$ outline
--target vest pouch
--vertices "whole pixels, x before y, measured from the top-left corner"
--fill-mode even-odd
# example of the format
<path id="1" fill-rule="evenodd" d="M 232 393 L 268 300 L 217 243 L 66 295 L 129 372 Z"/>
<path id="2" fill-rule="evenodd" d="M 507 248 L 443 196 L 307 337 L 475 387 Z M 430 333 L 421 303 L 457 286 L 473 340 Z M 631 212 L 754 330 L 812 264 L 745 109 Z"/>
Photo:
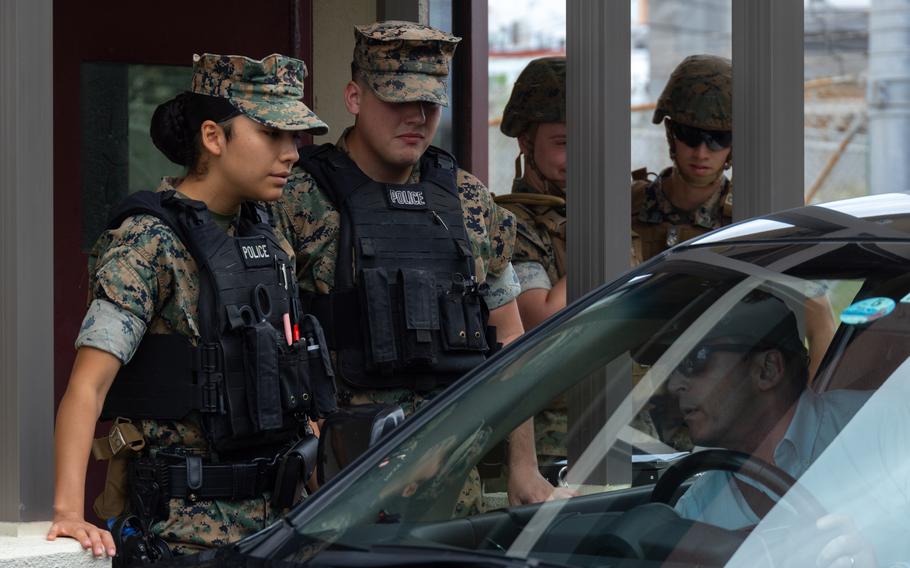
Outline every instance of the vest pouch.
<path id="1" fill-rule="evenodd" d="M 289 413 L 300 413 L 309 412 L 311 399 L 310 376 L 309 364 L 303 343 L 296 342 L 289 346 L 285 344 L 280 346 L 278 362 L 281 394 L 282 408 Z"/>
<path id="2" fill-rule="evenodd" d="M 439 300 L 442 324 L 442 336 L 444 347 L 447 351 L 460 350 L 467 348 L 467 335 L 465 318 L 464 295 L 458 292 L 448 292 L 440 296 Z"/>
<path id="3" fill-rule="evenodd" d="M 404 322 L 403 361 L 405 365 L 435 364 L 437 360 L 437 348 L 433 338 L 440 328 L 438 293 L 434 273 L 424 270 L 402 268 L 399 272 L 400 291 Z"/>
<path id="4" fill-rule="evenodd" d="M 395 326 L 392 311 L 389 276 L 384 268 L 369 268 L 361 270 L 363 311 L 366 315 L 366 330 L 365 347 L 371 363 L 375 365 L 388 367 L 398 361 Z"/>
<path id="5" fill-rule="evenodd" d="M 245 371 L 248 411 L 255 431 L 279 429 L 283 426 L 281 393 L 278 364 L 279 356 L 279 336 L 277 330 L 266 320 L 243 328 L 243 362 Z"/>
<path id="6" fill-rule="evenodd" d="M 337 410 L 337 392 L 331 358 L 323 330 L 317 318 L 309 313 L 302 316 L 301 325 L 302 339 L 306 346 L 306 355 L 310 380 L 310 390 L 312 394 L 311 417 L 315 420 L 329 416 Z"/>
<path id="7" fill-rule="evenodd" d="M 481 297 L 475 294 L 471 294 L 464 297 L 463 305 L 464 313 L 467 349 L 475 351 L 487 352 L 488 348 L 485 336 L 486 328 L 484 321 L 481 303 L 484 301 Z"/>

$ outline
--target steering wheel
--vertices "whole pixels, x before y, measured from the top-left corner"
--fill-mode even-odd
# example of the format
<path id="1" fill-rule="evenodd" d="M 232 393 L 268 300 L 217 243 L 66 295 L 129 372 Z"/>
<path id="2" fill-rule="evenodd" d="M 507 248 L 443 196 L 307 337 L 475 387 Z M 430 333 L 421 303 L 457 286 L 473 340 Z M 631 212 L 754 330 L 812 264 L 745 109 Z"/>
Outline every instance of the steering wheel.
<path id="1" fill-rule="evenodd" d="M 659 479 L 650 496 L 650 502 L 627 510 L 618 517 L 605 517 L 597 523 L 573 550 L 573 554 L 586 557 L 610 557 L 664 561 L 672 553 L 677 561 L 701 565 L 722 566 L 728 561 L 747 538 L 748 532 L 717 527 L 700 521 L 684 519 L 673 509 L 676 494 L 686 480 L 699 473 L 715 470 L 727 471 L 739 474 L 761 484 L 778 497 L 768 499 L 775 503 L 786 493 L 788 504 L 793 507 L 801 520 L 814 520 L 828 514 L 815 498 L 791 476 L 777 467 L 745 453 L 719 449 L 712 449 L 691 454 L 675 463 Z"/>
<path id="2" fill-rule="evenodd" d="M 825 516 L 827 512 L 822 505 L 789 474 L 777 467 L 749 454 L 723 449 L 711 449 L 690 454 L 669 467 L 655 485 L 650 497 L 651 503 L 664 503 L 671 506 L 675 505 L 677 492 L 684 482 L 697 474 L 714 470 L 726 471 L 742 475 L 764 486 L 777 496 L 775 502 L 788 493 L 788 500 L 801 517 L 815 519 Z"/>

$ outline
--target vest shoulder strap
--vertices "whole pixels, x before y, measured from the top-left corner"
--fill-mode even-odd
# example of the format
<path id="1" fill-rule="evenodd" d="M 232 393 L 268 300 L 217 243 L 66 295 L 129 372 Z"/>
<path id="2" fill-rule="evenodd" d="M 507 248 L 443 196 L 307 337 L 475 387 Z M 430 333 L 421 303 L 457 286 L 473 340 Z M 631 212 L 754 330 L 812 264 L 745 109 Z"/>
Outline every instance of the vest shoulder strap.
<path id="1" fill-rule="evenodd" d="M 109 219 L 106 229 L 113 230 L 120 226 L 127 218 L 138 215 L 150 215 L 158 219 L 172 230 L 184 244 L 187 244 L 188 236 L 178 217 L 175 206 L 178 202 L 185 201 L 184 205 L 189 209 L 197 211 L 200 216 L 208 213 L 204 203 L 191 200 L 182 200 L 177 198 L 174 190 L 160 192 L 142 191 L 132 193 L 117 205 Z"/>
<path id="2" fill-rule="evenodd" d="M 359 187 L 370 182 L 369 177 L 364 173 L 360 169 L 347 154 L 331 143 L 326 143 L 321 145 L 309 145 L 300 149 L 300 157 L 296 165 L 304 170 L 314 178 L 320 189 L 339 210 L 350 195 Z"/>
<path id="3" fill-rule="evenodd" d="M 640 179 L 632 182 L 631 187 L 631 215 L 636 218 L 644 202 L 646 196 L 646 192 L 651 183 L 651 182 L 646 179 Z"/>
<path id="4" fill-rule="evenodd" d="M 457 186 L 457 174 L 458 166 L 454 156 L 445 150 L 434 146 L 429 146 L 421 158 L 420 164 L 421 170 L 421 181 L 426 181 L 434 183 L 444 189 L 457 195 L 458 191 Z"/>

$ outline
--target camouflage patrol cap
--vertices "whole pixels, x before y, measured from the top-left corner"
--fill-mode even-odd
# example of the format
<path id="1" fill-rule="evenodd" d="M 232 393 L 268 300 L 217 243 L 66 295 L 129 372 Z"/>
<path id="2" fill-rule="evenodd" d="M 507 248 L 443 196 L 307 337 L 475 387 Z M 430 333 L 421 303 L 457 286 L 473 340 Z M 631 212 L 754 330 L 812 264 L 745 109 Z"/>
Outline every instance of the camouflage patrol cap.
<path id="1" fill-rule="evenodd" d="M 732 64 L 729 59 L 711 55 L 694 55 L 686 58 L 675 68 L 658 100 L 652 122 L 659 125 L 665 116 L 676 122 L 705 130 L 732 131 Z"/>
<path id="2" fill-rule="evenodd" d="M 353 56 L 353 67 L 360 70 L 371 89 L 380 100 L 393 103 L 423 101 L 448 106 L 446 88 L 450 62 L 460 38 L 439 30 L 412 22 L 388 21 L 355 27 L 355 44 Z"/>
<path id="3" fill-rule="evenodd" d="M 505 108 L 500 129 L 506 136 L 517 137 L 523 134 L 530 125 L 535 123 L 566 122 L 566 57 L 546 57 L 531 61 L 521 73 L 515 83 L 509 100 Z"/>
<path id="4" fill-rule="evenodd" d="M 326 134 L 328 126 L 300 100 L 303 95 L 303 81 L 307 74 L 306 66 L 301 60 L 274 53 L 260 60 L 234 55 L 219 55 L 206 53 L 202 55 L 194 55 L 193 74 L 191 91 L 198 94 L 226 98 L 240 112 L 259 123 L 282 130 L 299 131 L 304 130 L 316 135 Z"/>

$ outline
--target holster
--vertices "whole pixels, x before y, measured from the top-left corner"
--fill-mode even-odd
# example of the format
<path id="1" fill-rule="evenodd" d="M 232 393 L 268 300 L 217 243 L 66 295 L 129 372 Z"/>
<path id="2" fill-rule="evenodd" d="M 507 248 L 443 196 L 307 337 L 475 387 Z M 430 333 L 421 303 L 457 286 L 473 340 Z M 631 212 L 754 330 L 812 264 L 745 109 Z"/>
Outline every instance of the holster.
<path id="1" fill-rule="evenodd" d="M 314 434 L 309 434 L 292 447 L 281 459 L 275 481 L 271 502 L 274 509 L 283 510 L 294 504 L 298 484 L 309 480 L 316 466 L 318 445 L 318 439 Z"/>
<path id="2" fill-rule="evenodd" d="M 106 477 L 105 487 L 95 500 L 93 504 L 93 510 L 100 519 L 110 519 L 118 516 L 125 512 L 127 507 L 127 465 L 129 461 L 139 455 L 145 444 L 142 434 L 135 425 L 125 418 L 116 418 L 107 437 L 98 438 L 93 441 L 93 455 L 98 460 L 109 460 Z"/>

